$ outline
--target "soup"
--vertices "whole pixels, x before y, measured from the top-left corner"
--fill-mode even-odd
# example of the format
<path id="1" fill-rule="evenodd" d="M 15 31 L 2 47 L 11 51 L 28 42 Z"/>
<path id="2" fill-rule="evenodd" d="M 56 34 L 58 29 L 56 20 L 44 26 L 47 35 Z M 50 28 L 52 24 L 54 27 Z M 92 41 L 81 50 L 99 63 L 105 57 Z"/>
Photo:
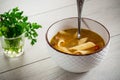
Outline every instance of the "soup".
<path id="1" fill-rule="evenodd" d="M 50 43 L 52 46 L 53 47 L 58 50 L 64 52 L 68 54 L 80 55 L 84 55 L 91 54 L 97 51 L 105 46 L 104 40 L 103 40 L 101 36 L 94 32 L 86 29 L 81 29 L 81 35 L 79 40 L 77 37 L 77 29 L 75 28 L 71 29 L 68 29 L 60 31 L 52 38 Z"/>

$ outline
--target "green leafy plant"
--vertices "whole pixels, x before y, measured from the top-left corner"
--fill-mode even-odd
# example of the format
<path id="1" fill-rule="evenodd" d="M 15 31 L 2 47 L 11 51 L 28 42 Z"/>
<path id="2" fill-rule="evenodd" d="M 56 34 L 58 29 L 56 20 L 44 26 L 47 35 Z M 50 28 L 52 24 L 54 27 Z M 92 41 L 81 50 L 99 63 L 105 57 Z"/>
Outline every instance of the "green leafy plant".
<path id="1" fill-rule="evenodd" d="M 2 14 L 0 14 L 0 37 L 3 37 L 1 38 L 2 44 L 2 46 L 5 54 L 10 57 L 16 57 L 22 54 L 24 50 L 23 48 L 24 44 L 24 37 L 27 37 L 30 41 L 31 39 L 31 45 L 33 45 L 37 42 L 37 38 L 38 34 L 36 30 L 42 27 L 42 26 L 36 23 L 32 23 L 28 22 L 28 18 L 27 16 L 23 16 L 23 11 L 20 11 L 17 6 L 16 8 L 14 8 L 10 10 L 9 11 Z"/>
<path id="2" fill-rule="evenodd" d="M 2 14 L 0 14 L 0 36 L 4 36 L 6 38 L 14 38 L 19 36 L 23 34 L 24 32 L 25 36 L 26 37 L 31 40 L 31 45 L 34 45 L 35 44 L 37 40 L 36 38 L 38 35 L 36 31 L 38 29 L 42 27 L 42 26 L 36 23 L 32 23 L 28 22 L 28 18 L 27 16 L 23 16 L 23 11 L 20 11 L 18 8 L 19 7 L 14 8 L 11 10 L 9 10 L 9 11 Z"/>

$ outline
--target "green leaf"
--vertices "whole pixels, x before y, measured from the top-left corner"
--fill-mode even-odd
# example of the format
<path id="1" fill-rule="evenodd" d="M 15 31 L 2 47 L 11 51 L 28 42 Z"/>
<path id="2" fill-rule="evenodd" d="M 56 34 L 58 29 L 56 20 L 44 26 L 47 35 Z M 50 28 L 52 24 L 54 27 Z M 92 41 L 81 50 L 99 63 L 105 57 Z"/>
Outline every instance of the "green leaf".
<path id="1" fill-rule="evenodd" d="M 38 41 L 36 39 L 32 39 L 31 44 L 32 45 L 33 45 Z"/>
<path id="2" fill-rule="evenodd" d="M 18 7 L 16 7 L 11 10 L 14 12 L 19 11 Z"/>
<path id="3" fill-rule="evenodd" d="M 24 17 L 23 20 L 25 23 L 28 19 L 28 17 Z"/>
<path id="4" fill-rule="evenodd" d="M 19 12 L 17 12 L 15 13 L 15 17 L 21 18 L 23 16 L 21 16 L 23 13 L 23 11 Z"/>
<path id="5" fill-rule="evenodd" d="M 28 22 L 28 18 L 27 16 L 23 16 L 23 11 L 20 11 L 18 7 L 16 7 L 11 10 L 9 10 L 9 11 L 2 14 L 0 14 L 0 36 L 3 36 L 7 38 L 11 38 L 19 36 L 23 33 L 25 33 L 25 37 L 26 37 L 31 40 L 31 45 L 33 45 L 37 42 L 36 37 L 38 36 L 38 32 L 37 34 L 36 29 L 38 29 L 42 27 L 42 26 L 36 23 L 32 23 Z"/>
<path id="6" fill-rule="evenodd" d="M 28 39 L 32 39 L 32 35 L 31 37 L 29 34 Z"/>
<path id="7" fill-rule="evenodd" d="M 33 29 L 37 29 L 41 27 L 41 26 L 36 23 L 32 23 L 32 27 Z"/>
<path id="8" fill-rule="evenodd" d="M 0 30 L 0 36 L 2 36 L 2 32 Z"/>
<path id="9" fill-rule="evenodd" d="M 35 37 L 39 36 L 38 35 L 37 32 L 34 32 L 33 35 Z"/>
<path id="10" fill-rule="evenodd" d="M 1 31 L 7 32 L 8 29 L 4 26 L 2 26 Z"/>

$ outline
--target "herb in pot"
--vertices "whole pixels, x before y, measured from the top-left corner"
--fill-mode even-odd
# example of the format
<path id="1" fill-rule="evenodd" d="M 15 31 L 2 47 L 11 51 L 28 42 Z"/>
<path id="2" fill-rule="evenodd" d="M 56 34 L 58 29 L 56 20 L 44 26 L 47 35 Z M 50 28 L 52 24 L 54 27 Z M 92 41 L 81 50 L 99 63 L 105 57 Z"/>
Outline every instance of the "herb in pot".
<path id="1" fill-rule="evenodd" d="M 23 38 L 18 37 L 24 34 L 24 36 L 28 38 L 30 41 L 31 39 L 31 45 L 34 45 L 37 41 L 36 36 L 37 38 L 38 34 L 36 31 L 38 29 L 42 27 L 42 26 L 36 23 L 32 23 L 28 22 L 28 18 L 27 16 L 23 16 L 23 11 L 20 11 L 17 6 L 15 9 L 14 7 L 11 11 L 10 9 L 9 11 L 2 14 L 0 14 L 0 36 L 5 38 L 4 42 L 6 42 L 4 46 L 5 48 L 7 45 L 7 48 L 12 48 L 14 52 L 15 51 L 17 53 L 21 50 L 17 49 L 19 50 L 15 49 L 19 46 L 22 39 Z M 11 40 L 14 38 L 16 38 L 16 36 L 18 40 L 17 41 L 15 40 Z M 8 40 L 9 38 L 9 42 Z"/>

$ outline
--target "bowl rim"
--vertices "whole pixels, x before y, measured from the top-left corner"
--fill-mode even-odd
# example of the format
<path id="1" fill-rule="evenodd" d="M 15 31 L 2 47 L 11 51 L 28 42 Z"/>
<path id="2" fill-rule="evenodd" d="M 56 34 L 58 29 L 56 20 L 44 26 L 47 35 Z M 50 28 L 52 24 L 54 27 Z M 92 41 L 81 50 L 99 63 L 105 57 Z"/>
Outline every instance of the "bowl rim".
<path id="1" fill-rule="evenodd" d="M 46 34 L 45 35 L 46 40 L 49 46 L 53 49 L 61 54 L 61 53 L 66 55 L 77 56 L 86 56 L 93 55 L 100 52 L 104 49 L 106 48 L 110 41 L 110 34 L 108 30 L 104 25 L 97 21 L 89 18 L 82 17 L 82 19 L 85 19 L 90 20 L 101 25 L 107 32 L 108 34 L 108 40 L 103 48 L 100 49 L 91 54 L 80 55 L 65 53 L 67 52 L 63 52 L 59 50 L 58 50 L 53 47 L 52 46 L 49 42 L 48 37 L 47 37 L 49 29 L 55 24 L 62 21 L 69 19 L 77 18 L 79 17 L 68 17 L 70 18 L 65 18 L 57 21 L 55 22 L 51 25 L 50 26 L 47 30 Z"/>

